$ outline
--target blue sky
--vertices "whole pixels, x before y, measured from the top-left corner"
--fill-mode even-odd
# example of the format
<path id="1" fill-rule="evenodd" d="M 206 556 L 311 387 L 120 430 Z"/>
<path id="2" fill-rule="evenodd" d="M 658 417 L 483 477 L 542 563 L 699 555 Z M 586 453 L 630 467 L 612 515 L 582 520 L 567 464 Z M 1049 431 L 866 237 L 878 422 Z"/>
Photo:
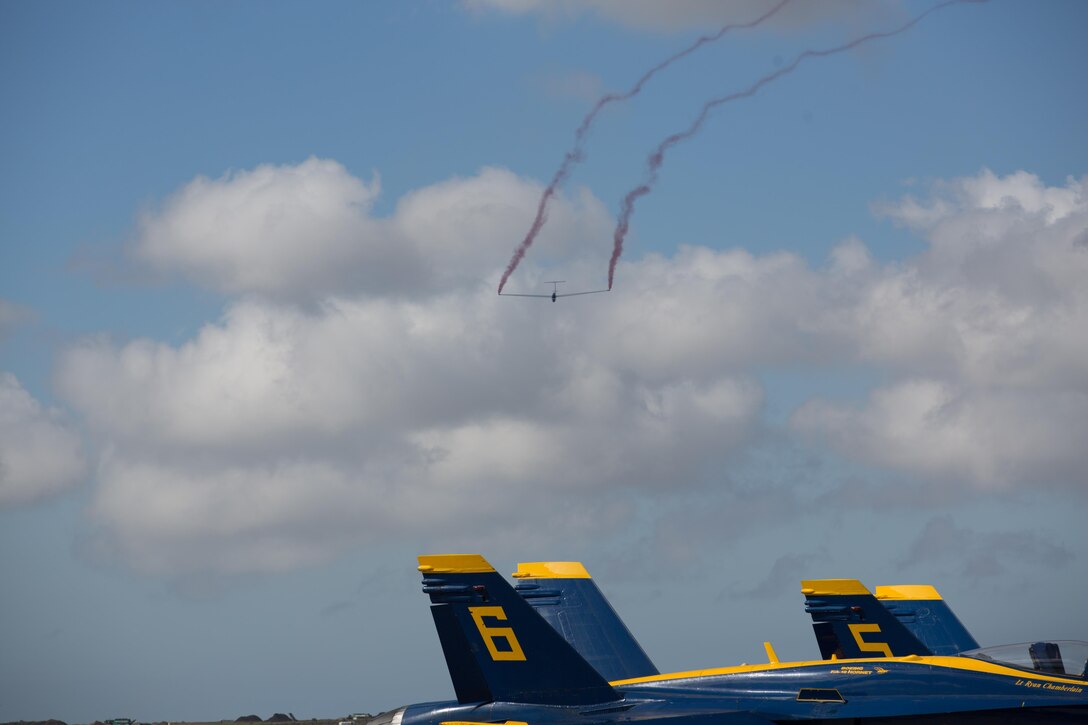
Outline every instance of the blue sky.
<path id="1" fill-rule="evenodd" d="M 669 153 L 654 191 L 639 201 L 612 294 L 548 303 L 495 296 L 497 282 L 584 115 L 603 92 L 625 90 L 650 66 L 726 23 L 750 21 L 772 5 L 762 0 L 735 3 L 475 0 L 463 2 L 7 3 L 0 5 L 0 600 L 0 719 L 215 719 L 287 711 L 309 718 L 380 709 L 452 695 L 414 567 L 415 554 L 478 550 L 507 572 L 520 560 L 582 559 L 662 670 L 753 661 L 769 638 L 785 658 L 817 657 L 798 592 L 801 577 L 857 577 L 869 584 L 934 583 L 983 645 L 1045 637 L 1088 639 L 1082 615 L 1088 582 L 1084 432 L 1088 423 L 1088 155 L 1084 3 L 996 1 L 945 7 L 905 34 L 805 64 L 752 97 L 719 108 L 698 136 Z M 647 155 L 663 137 L 687 127 L 705 100 L 741 90 L 802 52 L 899 26 L 934 2 L 793 2 L 760 29 L 734 32 L 656 75 L 637 97 L 603 111 L 538 240 L 511 279 L 509 291 L 546 291 L 542 279 L 596 287 L 604 280 L 620 198 L 642 180 Z"/>

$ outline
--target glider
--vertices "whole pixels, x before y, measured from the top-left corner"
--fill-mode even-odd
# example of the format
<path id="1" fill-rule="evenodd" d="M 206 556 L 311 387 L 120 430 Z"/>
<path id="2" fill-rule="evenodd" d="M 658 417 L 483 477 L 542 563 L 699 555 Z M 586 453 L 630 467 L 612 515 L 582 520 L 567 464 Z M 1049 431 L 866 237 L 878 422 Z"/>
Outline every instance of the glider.
<path id="1" fill-rule="evenodd" d="M 609 292 L 609 289 L 605 289 L 558 294 L 557 289 L 558 284 L 566 282 L 562 280 L 545 281 L 545 284 L 553 284 L 553 292 L 550 294 L 529 294 L 509 293 L 499 292 L 499 296 L 535 297 L 533 298 L 550 298 L 554 304 L 557 298 Z"/>

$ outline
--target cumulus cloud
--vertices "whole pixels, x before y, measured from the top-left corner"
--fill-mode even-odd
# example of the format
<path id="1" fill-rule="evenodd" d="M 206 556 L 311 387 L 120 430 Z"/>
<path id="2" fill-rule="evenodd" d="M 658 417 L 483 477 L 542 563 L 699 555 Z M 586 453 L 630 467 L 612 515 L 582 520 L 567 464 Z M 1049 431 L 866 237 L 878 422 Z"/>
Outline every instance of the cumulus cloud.
<path id="1" fill-rule="evenodd" d="M 81 439 L 59 411 L 45 408 L 26 391 L 12 374 L 0 372 L 0 508 L 32 502 L 66 490 L 80 483 L 85 473 L 86 466 Z"/>
<path id="2" fill-rule="evenodd" d="M 492 10 L 514 15 L 536 15 L 550 22 L 573 20 L 585 15 L 593 15 L 605 21 L 642 30 L 669 32 L 695 28 L 716 28 L 727 24 L 748 22 L 771 9 L 778 0 L 736 0 L 726 3 L 715 0 L 675 0 L 665 3 L 654 0 L 462 0 L 463 6 L 476 13 Z M 857 0 L 831 0 L 820 3 L 796 2 L 788 6 L 769 24 L 773 27 L 789 28 L 846 17 L 870 16 L 887 11 Z"/>
<path id="3" fill-rule="evenodd" d="M 981 486 L 1008 486 L 1031 481 L 1082 485 L 1080 474 L 1088 460 L 1079 439 L 1088 421 L 1088 288 L 1082 282 L 1088 274 L 1088 255 L 1076 242 L 1088 229 L 1088 202 L 1084 180 L 1069 179 L 1064 187 L 1048 187 L 1035 176 L 1021 172 L 1002 178 L 985 169 L 979 176 L 937 183 L 932 198 L 923 202 L 911 197 L 878 206 L 881 212 L 928 235 L 931 248 L 909 263 L 873 270 L 858 280 L 857 297 L 841 320 L 843 332 L 853 329 L 858 358 L 903 376 L 870 394 L 864 407 L 814 399 L 793 415 L 794 428 L 828 442 L 850 457 L 919 474 L 967 480 Z"/>
<path id="4" fill-rule="evenodd" d="M 633 522 L 632 495 L 695 500 L 706 485 L 731 487 L 727 472 L 766 434 L 761 370 L 809 365 L 871 367 L 886 380 L 863 403 L 813 399 L 793 413 L 790 429 L 829 444 L 848 458 L 937 481 L 962 481 L 984 487 L 1079 484 L 1086 457 L 1076 435 L 1088 421 L 1088 316 L 1083 285 L 1087 221 L 1082 181 L 1055 190 L 1031 176 L 997 177 L 989 173 L 937 185 L 931 198 L 883 205 L 883 213 L 926 234 L 931 246 L 922 256 L 892 264 L 877 263 L 859 239 L 845 239 L 820 268 L 791 253 L 754 254 L 692 246 L 622 262 L 617 292 L 558 304 L 498 297 L 493 290 L 501 265 L 534 212 L 540 186 L 497 168 L 434 184 L 403 196 L 388 217 L 375 218 L 367 205 L 377 191 L 334 163 L 309 160 L 295 167 L 265 167 L 189 184 L 144 220 L 138 250 L 156 249 L 158 264 L 240 296 L 188 341 L 86 339 L 68 348 L 57 367 L 58 388 L 102 442 L 91 517 L 95 550 L 147 573 L 168 576 L 280 571 L 325 560 L 350 547 L 404 533 L 445 544 L 513 533 L 526 510 L 548 523 L 547 535 L 581 536 Z M 566 279 L 603 272 L 607 251 L 582 249 L 583 232 L 611 228 L 600 200 L 582 190 L 563 199 L 517 281 L 531 289 L 541 280 L 540 255 L 563 254 Z M 779 518 L 804 510 L 794 489 L 773 487 L 731 488 L 722 509 L 693 516 L 680 505 L 651 517 L 652 541 L 680 561 L 692 526 L 720 527 L 725 515 L 741 530 L 769 506 Z M 311 204 L 310 175 L 340 193 Z M 295 269 L 295 245 L 313 241 L 305 268 Z M 313 231 L 351 227 L 351 244 Z M 205 223 L 228 208 L 240 213 L 229 225 Z M 271 259 L 262 260 L 261 239 L 274 236 Z M 246 275 L 248 261 L 266 265 L 257 279 Z M 382 254 L 354 251 L 354 244 L 381 246 Z"/>
<path id="5" fill-rule="evenodd" d="M 217 179 L 197 177 L 155 208 L 142 213 L 132 247 L 136 257 L 156 269 L 184 275 L 197 283 L 230 294 L 256 293 L 287 300 L 314 300 L 331 293 L 402 294 L 440 293 L 481 282 L 524 233 L 540 195 L 540 186 L 501 169 L 485 168 L 475 177 L 451 179 L 416 191 L 399 200 L 391 217 L 373 217 L 372 207 L 381 190 L 377 177 L 369 183 L 355 177 L 336 161 L 312 158 L 296 165 L 268 165 L 228 173 Z M 552 228 L 540 245 L 545 254 L 565 251 L 559 240 L 606 239 L 610 220 L 603 206 L 584 190 L 559 199 L 551 214 Z"/>
<path id="6" fill-rule="evenodd" d="M 651 255 L 622 265 L 617 277 L 623 284 L 623 303 L 596 307 L 590 313 L 599 330 L 590 342 L 593 357 L 604 359 L 648 379 L 666 380 L 679 374 L 699 378 L 713 377 L 723 370 L 750 372 L 759 365 L 828 361 L 840 356 L 847 330 L 836 329 L 834 323 L 844 302 L 838 290 L 799 256 L 783 252 L 757 257 L 742 249 L 719 251 L 702 247 L 682 246 L 673 257 Z"/>
<path id="7" fill-rule="evenodd" d="M 908 380 L 874 390 L 863 408 L 814 400 L 804 405 L 793 417 L 794 425 L 864 462 L 934 477 L 969 481 L 981 486 L 1007 487 L 1033 480 L 1037 483 L 1061 481 L 1079 484 L 1079 471 L 1083 469 L 1082 434 L 1088 424 L 1088 394 L 1081 391 L 1029 392 L 1004 389 L 975 389 L 932 380 Z"/>
<path id="8" fill-rule="evenodd" d="M 549 529 L 597 527 L 601 519 L 564 511 L 563 489 L 587 503 L 628 487 L 654 489 L 684 486 L 751 437 L 762 405 L 762 390 L 749 378 L 728 375 L 648 379 L 605 365 L 576 351 L 589 345 L 568 319 L 538 305 L 509 305 L 490 289 L 469 295 L 416 302 L 364 299 L 329 299 L 317 312 L 252 300 L 236 303 L 222 319 L 179 348 L 142 339 L 118 346 L 105 339 L 88 339 L 68 352 L 57 371 L 61 390 L 111 448 L 99 466 L 96 496 L 91 511 L 99 549 L 149 573 L 277 571 L 325 559 L 348 546 L 396 530 L 428 530 L 446 537 L 467 526 L 505 532 L 519 520 L 510 514 L 527 506 L 542 518 L 555 513 Z"/>
<path id="9" fill-rule="evenodd" d="M 876 210 L 916 229 L 928 230 L 962 216 L 963 210 L 992 211 L 1004 210 L 1041 216 L 1049 225 L 1076 212 L 1084 205 L 1083 184 L 1072 178 L 1068 179 L 1065 187 L 1048 187 L 1035 175 L 1022 170 L 1000 178 L 989 169 L 983 169 L 978 176 L 935 181 L 933 185 L 933 198 L 923 201 L 909 195 L 897 203 L 878 203 L 874 205 Z"/>
<path id="10" fill-rule="evenodd" d="M 362 274 L 368 266 L 396 266 L 409 263 L 398 256 L 395 242 L 375 234 L 367 213 L 380 188 L 376 179 L 369 185 L 352 176 L 337 162 L 312 158 L 297 166 L 262 165 L 252 170 L 229 173 L 218 179 L 196 178 L 169 198 L 160 209 L 146 212 L 141 218 L 134 251 L 144 260 L 160 268 L 181 271 L 194 279 L 229 293 L 295 291 L 313 286 L 342 285 L 346 281 L 340 278 L 350 267 Z"/>
<path id="11" fill-rule="evenodd" d="M 147 459 L 135 448 L 116 449 L 98 469 L 99 486 L 90 512 L 98 545 L 141 572 L 174 576 L 202 573 L 275 572 L 326 560 L 348 547 L 408 533 L 419 538 L 447 541 L 461 529 L 500 537 L 515 535 L 522 510 L 547 523 L 548 536 L 567 531 L 576 536 L 601 526 L 602 519 L 588 513 L 625 486 L 683 486 L 690 475 L 691 461 L 702 463 L 736 448 L 755 414 L 748 399 L 739 408 L 707 414 L 693 398 L 703 391 L 696 389 L 678 396 L 677 410 L 655 415 L 631 407 L 626 423 L 632 430 L 616 429 L 609 423 L 574 418 L 562 424 L 509 417 L 416 429 L 394 426 L 369 441 L 360 433 L 357 449 L 349 439 L 338 445 L 327 441 L 282 443 L 278 452 L 252 456 L 208 454 L 195 461 L 175 453 Z M 564 495 L 576 496 L 583 510 L 568 513 Z M 682 432 L 699 432 L 695 440 L 678 440 Z"/>

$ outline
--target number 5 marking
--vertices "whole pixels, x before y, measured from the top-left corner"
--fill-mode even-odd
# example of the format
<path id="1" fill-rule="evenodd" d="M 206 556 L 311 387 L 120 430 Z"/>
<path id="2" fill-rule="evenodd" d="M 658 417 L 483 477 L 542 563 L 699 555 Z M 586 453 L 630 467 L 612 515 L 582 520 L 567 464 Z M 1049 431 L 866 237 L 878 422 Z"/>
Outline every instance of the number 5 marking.
<path id="1" fill-rule="evenodd" d="M 489 627 L 483 623 L 483 617 L 489 617 L 502 621 L 506 621 L 507 617 L 502 607 L 498 606 L 482 606 L 468 608 L 475 624 L 493 660 L 498 661 L 525 661 L 526 657 L 511 627 Z M 506 641 L 507 647 L 505 651 L 499 650 L 496 646 L 495 640 L 500 638 Z"/>
<path id="2" fill-rule="evenodd" d="M 848 627 L 860 651 L 864 652 L 881 653 L 886 657 L 891 658 L 893 655 L 889 646 L 886 642 L 867 642 L 863 639 L 862 634 L 874 632 L 879 634 L 881 630 L 878 624 L 849 624 Z"/>

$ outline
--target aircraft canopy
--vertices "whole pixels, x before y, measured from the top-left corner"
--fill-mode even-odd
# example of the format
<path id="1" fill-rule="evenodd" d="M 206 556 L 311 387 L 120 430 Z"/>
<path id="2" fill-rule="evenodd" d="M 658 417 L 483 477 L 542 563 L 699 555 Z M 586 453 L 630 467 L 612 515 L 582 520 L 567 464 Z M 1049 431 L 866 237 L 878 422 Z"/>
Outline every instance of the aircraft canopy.
<path id="1" fill-rule="evenodd" d="M 1071 640 L 1013 644 L 975 649 L 962 652 L 960 656 L 965 656 L 1047 674 L 1088 678 L 1088 642 Z"/>

